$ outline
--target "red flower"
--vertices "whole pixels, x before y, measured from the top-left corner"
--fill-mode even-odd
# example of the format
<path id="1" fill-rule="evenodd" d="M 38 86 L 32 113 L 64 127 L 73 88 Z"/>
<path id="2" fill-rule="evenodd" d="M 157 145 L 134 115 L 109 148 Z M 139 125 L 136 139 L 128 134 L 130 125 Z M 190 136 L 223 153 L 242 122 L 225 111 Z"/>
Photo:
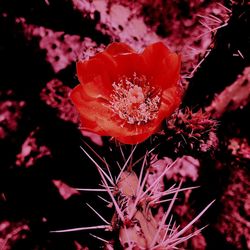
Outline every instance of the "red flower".
<path id="1" fill-rule="evenodd" d="M 93 56 L 89 60 L 77 62 L 77 73 L 80 84 L 75 87 L 71 93 L 71 98 L 80 114 L 80 119 L 82 124 L 85 129 L 95 132 L 100 135 L 111 136 L 124 143 L 131 144 L 135 144 L 143 141 L 159 129 L 162 120 L 172 114 L 175 109 L 179 106 L 181 100 L 182 92 L 179 84 L 180 56 L 171 52 L 163 43 L 159 42 L 149 46 L 141 53 L 137 53 L 130 47 L 123 43 L 113 43 L 106 48 L 106 50 Z"/>

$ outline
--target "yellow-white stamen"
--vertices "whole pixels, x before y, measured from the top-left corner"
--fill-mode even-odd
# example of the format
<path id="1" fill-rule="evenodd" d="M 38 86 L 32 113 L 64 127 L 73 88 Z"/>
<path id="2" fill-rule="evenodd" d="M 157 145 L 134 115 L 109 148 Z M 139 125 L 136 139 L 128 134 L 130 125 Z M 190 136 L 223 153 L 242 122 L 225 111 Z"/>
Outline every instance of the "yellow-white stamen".
<path id="1" fill-rule="evenodd" d="M 131 78 L 125 77 L 121 78 L 118 83 L 114 82 L 112 86 L 113 86 L 113 92 L 110 97 L 110 106 L 113 112 L 119 116 L 123 120 L 130 124 L 136 124 L 138 125 L 147 123 L 157 117 L 159 109 L 161 99 L 159 94 L 160 90 L 156 91 L 156 89 L 150 85 L 145 76 L 138 76 L 135 72 Z"/>

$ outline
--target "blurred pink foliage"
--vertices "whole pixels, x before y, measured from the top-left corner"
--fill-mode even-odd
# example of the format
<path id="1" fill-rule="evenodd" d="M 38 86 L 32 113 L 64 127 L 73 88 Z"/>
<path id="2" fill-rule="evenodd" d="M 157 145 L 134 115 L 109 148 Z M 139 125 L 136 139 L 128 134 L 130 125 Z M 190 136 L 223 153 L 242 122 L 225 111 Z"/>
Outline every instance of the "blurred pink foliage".
<path id="1" fill-rule="evenodd" d="M 21 118 L 22 114 L 22 110 L 25 106 L 25 102 L 23 101 L 17 101 L 9 99 L 10 100 L 2 101 L 0 103 L 0 139 L 4 139 L 17 130 L 18 126 L 18 123 Z"/>
<path id="2" fill-rule="evenodd" d="M 216 225 L 217 230 L 225 236 L 227 241 L 235 245 L 239 249 L 250 249 L 250 237 L 249 239 L 250 231 L 250 223 L 248 219 L 250 215 L 250 182 L 248 173 L 248 169 L 238 169 L 233 171 L 230 177 L 230 182 L 225 190 L 223 195 L 221 199 L 223 206 L 221 215 Z"/>
<path id="3" fill-rule="evenodd" d="M 150 166 L 151 174 L 149 180 L 149 185 L 152 184 L 155 179 L 160 176 L 167 166 L 173 164 L 170 169 L 165 174 L 166 178 L 170 180 L 170 179 L 176 181 L 174 182 L 179 182 L 180 180 L 187 181 L 188 179 L 193 181 L 194 182 L 198 179 L 199 173 L 200 164 L 199 161 L 191 156 L 184 155 L 183 157 L 177 158 L 177 160 L 173 163 L 173 160 L 167 157 L 165 157 L 162 159 L 157 160 L 153 158 Z"/>
<path id="4" fill-rule="evenodd" d="M 69 98 L 69 94 L 71 90 L 70 88 L 64 85 L 61 81 L 57 79 L 54 79 L 47 83 L 45 88 L 43 88 L 40 94 L 41 100 L 43 100 L 46 104 L 52 108 L 56 109 L 57 113 L 57 114 L 61 119 L 65 121 L 69 121 L 76 124 L 78 123 L 78 115 Z"/>
<path id="5" fill-rule="evenodd" d="M 69 199 L 72 195 L 79 194 L 79 192 L 75 189 L 71 187 L 65 183 L 59 180 L 52 180 L 53 183 L 57 188 L 60 194 L 65 200 Z"/>
<path id="6" fill-rule="evenodd" d="M 96 43 L 87 37 L 82 38 L 78 35 L 69 35 L 62 31 L 54 31 L 50 29 L 40 26 L 30 25 L 25 22 L 25 19 L 19 19 L 23 26 L 24 32 L 29 40 L 38 36 L 39 40 L 39 48 L 46 51 L 46 59 L 53 69 L 55 73 L 60 71 L 76 61 L 80 55 L 84 55 L 87 57 L 93 55 L 99 48 Z"/>
<path id="7" fill-rule="evenodd" d="M 27 238 L 28 233 L 30 232 L 30 228 L 29 227 L 26 223 L 22 222 L 18 222 L 2 221 L 0 224 L 0 249 L 3 250 L 11 250 L 16 241 Z"/>
<path id="8" fill-rule="evenodd" d="M 232 153 L 232 155 L 236 157 L 238 160 L 243 159 L 250 159 L 250 146 L 246 138 L 233 138 L 229 140 L 228 150 L 229 149 Z"/>
<path id="9" fill-rule="evenodd" d="M 22 145 L 21 150 L 21 151 L 16 157 L 16 165 L 19 166 L 24 166 L 27 168 L 34 166 L 35 162 L 40 159 L 46 156 L 50 156 L 52 154 L 51 153 L 48 147 L 44 145 L 39 145 L 39 144 L 36 138 L 36 132 L 39 130 L 37 129 L 33 131 L 32 131 L 28 137 L 26 139 Z"/>

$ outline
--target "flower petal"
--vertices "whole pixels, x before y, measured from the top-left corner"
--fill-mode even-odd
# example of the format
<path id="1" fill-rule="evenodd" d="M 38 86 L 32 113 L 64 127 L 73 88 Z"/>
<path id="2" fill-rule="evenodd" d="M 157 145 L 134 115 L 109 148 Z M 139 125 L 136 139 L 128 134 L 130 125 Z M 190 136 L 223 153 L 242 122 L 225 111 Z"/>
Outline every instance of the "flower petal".
<path id="1" fill-rule="evenodd" d="M 83 128 L 91 131 L 95 131 L 97 133 L 101 135 L 105 135 L 105 133 L 99 126 L 96 120 L 96 110 L 100 105 L 96 99 L 90 98 L 89 97 L 89 96 L 84 93 L 84 90 L 81 85 L 77 85 L 70 93 L 70 97 L 72 101 L 77 109 L 80 115 L 80 120 L 83 127 Z"/>
<path id="2" fill-rule="evenodd" d="M 77 72 L 78 78 L 83 87 L 84 86 L 85 86 L 85 90 L 89 96 L 98 98 L 99 97 L 108 98 L 112 90 L 112 81 L 111 76 L 107 70 L 106 69 L 105 65 L 102 61 L 98 59 L 93 58 L 89 60 L 84 62 L 78 62 L 77 65 Z"/>
<path id="3" fill-rule="evenodd" d="M 180 76 L 180 71 L 181 63 L 180 56 L 179 56 L 175 54 L 171 54 L 166 60 L 166 62 L 163 62 L 161 67 L 161 71 L 163 72 L 158 72 L 160 73 L 153 75 L 152 73 L 152 83 L 154 86 L 158 86 L 162 88 L 163 89 L 168 88 L 177 84 L 179 80 Z"/>
<path id="4" fill-rule="evenodd" d="M 149 75 L 154 78 L 153 79 L 153 84 L 165 88 L 165 87 L 169 87 L 177 82 L 179 78 L 180 68 L 181 64 L 181 60 L 180 56 L 175 53 L 171 53 L 169 49 L 161 42 L 159 42 L 149 46 L 143 51 L 142 56 L 144 59 L 148 69 L 148 75 Z"/>
<path id="5" fill-rule="evenodd" d="M 171 54 L 170 50 L 161 42 L 157 42 L 157 43 L 152 44 L 145 48 L 143 52 L 142 51 L 142 56 L 143 56 L 147 64 L 156 68 L 160 65 L 163 60 Z"/>
<path id="6" fill-rule="evenodd" d="M 125 75 L 126 77 L 130 77 L 135 73 L 144 75 L 147 74 L 146 65 L 144 60 L 141 56 L 141 55 L 134 53 L 128 53 L 130 54 L 119 55 L 115 56 L 114 59 L 116 61 L 117 65 L 117 73 L 120 77 L 121 76 Z"/>
<path id="7" fill-rule="evenodd" d="M 122 126 L 123 121 L 118 117 L 114 116 L 113 112 L 107 107 L 100 102 L 94 99 L 90 99 L 86 100 L 82 86 L 79 85 L 73 89 L 70 96 L 73 102 L 77 108 L 80 115 L 80 119 L 84 129 L 95 132 L 101 135 L 108 135 L 116 138 L 120 141 L 124 143 L 133 144 L 138 143 L 144 140 L 157 129 L 158 124 L 154 123 L 149 124 L 140 126 L 138 125 L 134 125 L 126 124 Z"/>
<path id="8" fill-rule="evenodd" d="M 111 44 L 104 50 L 108 53 L 113 56 L 129 53 L 135 53 L 135 51 L 128 45 L 124 43 L 116 42 L 115 42 Z"/>
<path id="9" fill-rule="evenodd" d="M 125 144 L 136 144 L 144 141 L 151 135 L 156 131 L 150 131 L 148 132 L 143 134 L 128 136 L 124 136 L 116 137 L 117 140 Z"/>
<path id="10" fill-rule="evenodd" d="M 113 112 L 106 106 L 101 102 L 94 99 L 90 99 L 86 100 L 82 86 L 78 85 L 71 93 L 71 98 L 78 110 L 83 128 L 96 133 L 103 136 L 108 135 L 114 137 L 118 140 L 123 143 L 130 144 L 134 144 L 142 142 L 146 139 L 158 129 L 163 119 L 174 111 L 175 108 L 179 105 L 180 99 L 174 99 L 173 93 L 177 92 L 175 88 L 167 90 L 164 94 L 162 104 L 160 109 L 158 118 L 157 119 L 146 124 L 141 125 L 137 125 L 123 124 L 124 122 L 118 116 L 114 116 Z"/>
<path id="11" fill-rule="evenodd" d="M 143 141 L 156 131 L 158 127 L 156 123 L 152 123 L 151 127 L 149 124 L 145 125 L 131 125 L 129 124 L 121 125 L 122 121 L 119 118 L 115 119 L 111 119 L 103 120 L 104 121 L 98 124 L 107 132 L 107 134 L 115 138 L 119 141 L 123 143 L 130 144 L 134 144 L 139 143 Z M 120 123 L 117 121 L 120 120 Z"/>
<path id="12" fill-rule="evenodd" d="M 172 114 L 179 105 L 180 105 L 183 91 L 182 90 L 180 86 L 177 85 L 170 88 L 164 90 L 162 94 L 161 100 L 161 104 L 159 112 L 159 120 L 162 120 Z"/>

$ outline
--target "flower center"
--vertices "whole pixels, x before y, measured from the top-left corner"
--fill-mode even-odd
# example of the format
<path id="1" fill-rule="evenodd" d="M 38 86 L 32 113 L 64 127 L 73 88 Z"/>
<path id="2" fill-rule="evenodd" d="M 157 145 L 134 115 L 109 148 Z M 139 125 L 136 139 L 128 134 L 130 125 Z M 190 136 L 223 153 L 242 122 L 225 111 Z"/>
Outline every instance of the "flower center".
<path id="1" fill-rule="evenodd" d="M 113 112 L 118 115 L 122 119 L 126 121 L 127 123 L 140 125 L 141 124 L 145 124 L 150 121 L 155 119 L 157 116 L 159 111 L 160 101 L 161 99 L 159 94 L 161 90 L 156 90 L 155 87 L 151 87 L 146 77 L 143 75 L 138 76 L 135 72 L 132 77 L 122 77 L 117 83 L 115 82 L 112 84 L 113 88 L 113 92 L 111 95 L 110 106 Z"/>

